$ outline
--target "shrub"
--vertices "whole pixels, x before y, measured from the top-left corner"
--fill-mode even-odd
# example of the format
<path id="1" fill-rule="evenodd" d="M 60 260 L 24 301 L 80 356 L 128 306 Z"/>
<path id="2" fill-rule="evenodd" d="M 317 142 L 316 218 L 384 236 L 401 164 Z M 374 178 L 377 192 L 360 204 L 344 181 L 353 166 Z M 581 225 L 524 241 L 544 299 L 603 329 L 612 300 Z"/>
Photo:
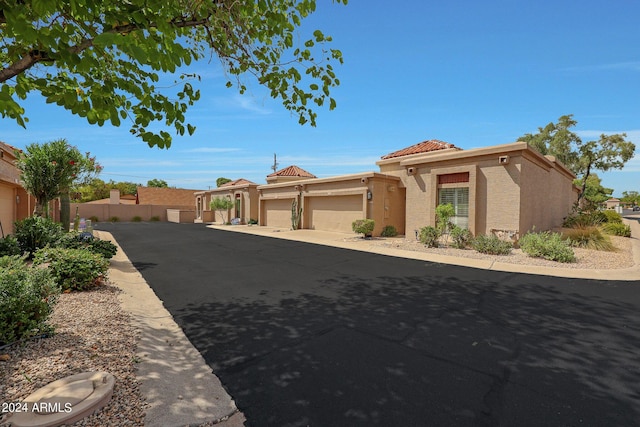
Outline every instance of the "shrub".
<path id="1" fill-rule="evenodd" d="M 421 228 L 419 234 L 419 241 L 429 247 L 438 248 L 438 240 L 440 236 L 440 232 L 435 227 L 431 226 L 428 226 Z"/>
<path id="2" fill-rule="evenodd" d="M 63 233 L 62 226 L 51 219 L 37 216 L 33 216 L 22 220 L 16 221 L 15 226 L 15 236 L 18 242 L 20 249 L 23 253 L 27 253 L 31 256 L 39 249 L 55 243 L 62 237 Z"/>
<path id="3" fill-rule="evenodd" d="M 563 231 L 563 238 L 571 240 L 570 241 L 571 246 L 589 249 L 607 251 L 615 251 L 616 249 L 608 235 L 602 233 L 600 228 L 596 226 L 584 226 L 582 227 L 576 227 Z"/>
<path id="4" fill-rule="evenodd" d="M 255 219 L 249 219 L 248 224 L 251 225 L 257 225 L 258 223 L 259 222 Z"/>
<path id="5" fill-rule="evenodd" d="M 575 262 L 575 255 L 568 240 L 563 240 L 561 233 L 542 232 L 538 233 L 530 232 L 520 238 L 519 244 L 524 253 L 532 257 L 536 257 L 559 262 Z"/>
<path id="6" fill-rule="evenodd" d="M 396 228 L 392 225 L 388 225 L 384 227 L 381 233 L 381 236 L 386 237 L 394 237 L 398 235 Z"/>
<path id="7" fill-rule="evenodd" d="M 115 216 L 111 216 L 113 217 L 110 217 L 109 221 L 113 223 L 118 222 L 120 221 L 119 217 Z"/>
<path id="8" fill-rule="evenodd" d="M 453 241 L 453 245 L 455 248 L 462 249 L 466 248 L 470 244 L 473 237 L 472 233 L 467 229 L 454 225 L 451 229 L 450 235 Z"/>
<path id="9" fill-rule="evenodd" d="M 452 222 L 451 224 L 450 218 L 455 215 L 455 210 L 452 204 L 448 203 L 438 205 L 435 210 L 436 212 L 436 227 L 441 234 L 444 233 L 452 227 Z"/>
<path id="10" fill-rule="evenodd" d="M 158 216 L 152 216 L 150 219 L 151 222 L 158 222 L 160 221 L 160 217 Z"/>
<path id="11" fill-rule="evenodd" d="M 27 266 L 23 257 L 14 256 L 0 258 L 0 346 L 25 338 L 52 331 L 51 327 L 46 324 L 56 302 L 59 290 L 48 270 Z"/>
<path id="12" fill-rule="evenodd" d="M 133 222 L 141 222 L 142 220 L 143 219 L 139 216 L 134 216 L 132 219 Z"/>
<path id="13" fill-rule="evenodd" d="M 631 237 L 631 230 L 630 226 L 622 223 L 611 222 L 604 224 L 603 229 L 604 232 L 611 235 L 626 237 Z"/>
<path id="14" fill-rule="evenodd" d="M 617 212 L 613 210 L 604 210 L 606 211 L 602 211 L 602 213 L 606 219 L 605 222 L 610 223 L 622 223 L 622 216 Z"/>
<path id="15" fill-rule="evenodd" d="M 13 235 L 9 235 L 4 238 L 0 239 L 0 256 L 7 256 L 20 255 L 22 252 L 17 240 Z"/>
<path id="16" fill-rule="evenodd" d="M 353 221 L 352 225 L 352 229 L 355 233 L 362 234 L 365 236 L 369 236 L 372 234 L 375 227 L 375 222 L 371 219 L 362 219 Z"/>
<path id="17" fill-rule="evenodd" d="M 94 216 L 89 217 L 88 219 L 92 221 L 92 223 L 97 223 L 99 222 L 99 218 L 98 217 L 94 215 Z"/>
<path id="18" fill-rule="evenodd" d="M 607 217 L 605 215 L 602 211 L 591 211 L 589 212 L 579 212 L 571 215 L 565 219 L 563 223 L 563 227 L 571 228 L 576 227 L 581 227 L 596 226 L 603 223 L 607 221 Z"/>
<path id="19" fill-rule="evenodd" d="M 505 241 L 500 239 L 494 235 L 486 236 L 488 235 L 480 235 L 471 240 L 471 244 L 472 248 L 477 251 L 482 253 L 494 255 L 506 255 L 511 253 L 513 246 L 511 242 Z"/>
<path id="20" fill-rule="evenodd" d="M 56 247 L 70 249 L 85 249 L 93 253 L 99 254 L 106 259 L 112 258 L 117 253 L 117 246 L 106 240 L 101 240 L 95 237 L 90 233 L 68 232 L 57 242 Z"/>
<path id="21" fill-rule="evenodd" d="M 63 291 L 69 290 L 73 291 L 78 290 L 85 290 L 95 285 L 107 275 L 108 261 L 102 256 L 83 249 L 51 248 L 44 248 L 35 253 L 34 264 L 49 263 L 49 269 L 55 281 Z"/>

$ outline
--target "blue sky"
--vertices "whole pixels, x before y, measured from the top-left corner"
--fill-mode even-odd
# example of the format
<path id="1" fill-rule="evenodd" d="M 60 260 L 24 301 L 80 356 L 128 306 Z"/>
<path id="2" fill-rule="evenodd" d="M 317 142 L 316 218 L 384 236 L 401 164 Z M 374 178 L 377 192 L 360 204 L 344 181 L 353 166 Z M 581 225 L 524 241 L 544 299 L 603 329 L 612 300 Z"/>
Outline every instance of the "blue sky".
<path id="1" fill-rule="evenodd" d="M 601 133 L 624 133 L 639 147 L 637 156 L 621 171 L 597 172 L 618 197 L 624 190 L 640 190 L 640 26 L 640 3 L 634 0 L 596 1 L 517 1 L 513 0 L 459 1 L 408 0 L 396 3 L 377 0 L 351 0 L 346 7 L 327 0 L 318 0 L 318 11 L 304 23 L 300 39 L 318 27 L 335 39 L 331 46 L 342 50 L 345 64 L 336 68 L 342 85 L 332 92 L 338 103 L 337 110 L 319 109 L 318 127 L 303 126 L 257 84 L 251 81 L 245 96 L 224 87 L 226 79 L 215 61 L 198 63 L 187 71 L 201 74 L 201 99 L 190 111 L 187 118 L 198 129 L 193 137 L 176 137 L 170 150 L 151 148 L 129 134 L 127 127 L 92 126 L 56 106 L 47 105 L 34 93 L 25 105 L 30 120 L 26 131 L 5 118 L 0 123 L 0 140 L 21 148 L 32 142 L 44 142 L 64 137 L 82 151 L 90 151 L 104 167 L 102 180 L 145 182 L 154 178 L 165 179 L 171 186 L 196 189 L 214 188 L 217 177 L 244 178 L 263 184 L 277 152 L 279 167 L 295 164 L 321 177 L 376 170 L 375 161 L 385 154 L 427 139 L 440 139 L 465 149 L 508 143 L 568 113 L 579 122 L 575 130 L 584 140 L 597 139 Z"/>

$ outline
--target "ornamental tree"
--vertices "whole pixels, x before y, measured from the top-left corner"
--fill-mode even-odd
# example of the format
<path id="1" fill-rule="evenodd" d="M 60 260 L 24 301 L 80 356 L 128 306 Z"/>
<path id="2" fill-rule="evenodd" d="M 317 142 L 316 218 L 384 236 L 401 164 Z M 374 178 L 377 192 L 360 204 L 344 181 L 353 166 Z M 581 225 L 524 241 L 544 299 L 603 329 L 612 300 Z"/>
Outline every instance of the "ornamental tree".
<path id="1" fill-rule="evenodd" d="M 21 179 L 24 187 L 36 200 L 34 215 L 43 216 L 49 216 L 49 210 L 48 206 L 50 201 L 62 196 L 68 197 L 70 188 L 74 182 L 87 182 L 98 173 L 102 168 L 89 153 L 81 154 L 77 148 L 69 145 L 66 140 L 61 139 L 41 144 L 34 143 L 27 145 L 26 150 L 16 152 L 17 159 L 16 164 L 21 173 Z M 68 213 L 65 212 L 62 217 L 66 216 L 68 225 Z"/>
<path id="2" fill-rule="evenodd" d="M 285 107 L 298 117 L 301 124 L 308 122 L 315 126 L 317 116 L 312 107 L 329 104 L 329 110 L 336 107 L 329 90 L 339 84 L 331 63 L 342 63 L 342 52 L 326 47 L 332 39 L 317 29 L 307 41 L 299 42 L 298 26 L 316 9 L 316 0 L 262 0 L 250 1 L 210 0 L 149 2 L 145 0 L 7 0 L 0 3 L 0 115 L 11 118 L 25 128 L 28 120 L 22 103 L 31 92 L 38 92 L 50 103 L 54 103 L 87 120 L 91 124 L 119 126 L 123 120 L 129 124 L 131 133 L 151 146 L 170 147 L 172 134 L 157 127 L 173 127 L 178 135 L 192 134 L 196 127 L 186 122 L 186 111 L 200 96 L 200 92 L 191 83 L 200 78 L 194 74 L 180 74 L 173 88 L 163 88 L 158 83 L 162 74 L 177 74 L 180 68 L 203 58 L 217 57 L 228 78 L 227 87 L 235 86 L 242 94 L 246 89 L 245 76 L 250 76 L 269 89 L 272 97 L 280 99 Z M 346 5 L 347 0 L 333 0 Z"/>
<path id="3" fill-rule="evenodd" d="M 572 115 L 566 115 L 559 118 L 558 123 L 550 123 L 544 128 L 539 128 L 538 134 L 526 134 L 517 140 L 524 141 L 543 154 L 554 156 L 574 173 L 578 178 L 575 183 L 581 186 L 581 191 L 578 199 L 580 203 L 586 195 L 590 176 L 594 170 L 605 171 L 612 169 L 623 169 L 624 165 L 632 158 L 635 152 L 635 144 L 626 140 L 627 136 L 625 133 L 608 135 L 602 134 L 599 139 L 585 142 L 576 134 L 568 130 L 577 124 Z"/>

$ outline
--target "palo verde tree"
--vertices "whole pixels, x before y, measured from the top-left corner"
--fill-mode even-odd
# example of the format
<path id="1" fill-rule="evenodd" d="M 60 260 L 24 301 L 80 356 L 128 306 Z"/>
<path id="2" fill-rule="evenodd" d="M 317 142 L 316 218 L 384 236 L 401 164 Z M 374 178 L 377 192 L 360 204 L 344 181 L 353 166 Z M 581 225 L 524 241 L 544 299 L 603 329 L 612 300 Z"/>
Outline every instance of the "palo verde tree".
<path id="1" fill-rule="evenodd" d="M 155 178 L 147 181 L 147 187 L 164 188 L 168 188 L 168 183 L 164 180 L 163 180 Z"/>
<path id="2" fill-rule="evenodd" d="M 34 215 L 43 216 L 49 216 L 49 202 L 59 197 L 67 198 L 66 209 L 61 206 L 61 219 L 64 224 L 69 224 L 69 208 L 68 204 L 70 188 L 74 182 L 88 181 L 101 171 L 101 167 L 89 153 L 81 154 L 77 148 L 69 145 L 66 140 L 61 139 L 41 144 L 34 143 L 27 145 L 26 150 L 16 152 L 17 159 L 16 164 L 21 173 L 21 178 L 24 187 L 36 200 Z"/>
<path id="3" fill-rule="evenodd" d="M 631 159 L 635 152 L 635 144 L 626 140 L 627 135 L 623 133 L 608 135 L 602 134 L 599 139 L 585 142 L 576 134 L 568 130 L 577 124 L 572 115 L 566 115 L 559 118 L 558 123 L 550 123 L 543 128 L 539 128 L 538 134 L 526 134 L 517 140 L 524 141 L 543 154 L 554 156 L 571 170 L 578 178 L 577 182 L 581 187 L 581 192 L 579 196 L 579 203 L 585 196 L 587 187 L 592 180 L 588 180 L 595 169 L 604 172 L 613 169 L 622 169 L 627 161 Z"/>
<path id="4" fill-rule="evenodd" d="M 140 138 L 150 146 L 170 147 L 172 135 L 158 126 L 173 127 L 179 135 L 192 134 L 196 128 L 186 122 L 186 111 L 201 95 L 192 84 L 197 75 L 181 74 L 173 89 L 162 88 L 158 83 L 162 74 L 172 74 L 200 59 L 217 56 L 228 78 L 227 87 L 236 87 L 242 94 L 247 89 L 245 76 L 252 76 L 300 120 L 315 125 L 317 116 L 312 107 L 328 104 L 330 110 L 337 106 L 329 91 L 339 83 L 331 63 L 342 63 L 342 52 L 326 47 L 332 39 L 317 29 L 307 41 L 300 42 L 299 28 L 303 19 L 315 11 L 316 0 L 260 0 L 244 1 L 222 0 L 168 0 L 152 2 L 145 0 L 8 0 L 0 2 L 0 115 L 11 118 L 25 128 L 27 122 L 23 102 L 31 92 L 38 92 L 49 102 L 61 106 L 92 124 L 120 126 L 122 119 L 128 122 L 132 134 Z M 345 5 L 348 0 L 332 0 Z"/>

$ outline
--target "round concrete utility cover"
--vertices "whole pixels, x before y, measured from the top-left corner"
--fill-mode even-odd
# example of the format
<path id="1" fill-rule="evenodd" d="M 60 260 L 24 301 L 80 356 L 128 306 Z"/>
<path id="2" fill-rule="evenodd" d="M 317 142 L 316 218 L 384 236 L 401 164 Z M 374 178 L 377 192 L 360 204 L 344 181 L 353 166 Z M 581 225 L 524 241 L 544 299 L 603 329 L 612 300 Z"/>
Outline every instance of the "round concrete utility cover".
<path id="1" fill-rule="evenodd" d="M 71 424 L 89 415 L 105 406 L 111 398 L 115 381 L 114 376 L 106 372 L 86 372 L 67 377 L 53 382 L 41 388 L 27 397 L 21 402 L 14 405 L 14 411 L 4 420 L 16 427 L 53 427 L 65 424 Z"/>

